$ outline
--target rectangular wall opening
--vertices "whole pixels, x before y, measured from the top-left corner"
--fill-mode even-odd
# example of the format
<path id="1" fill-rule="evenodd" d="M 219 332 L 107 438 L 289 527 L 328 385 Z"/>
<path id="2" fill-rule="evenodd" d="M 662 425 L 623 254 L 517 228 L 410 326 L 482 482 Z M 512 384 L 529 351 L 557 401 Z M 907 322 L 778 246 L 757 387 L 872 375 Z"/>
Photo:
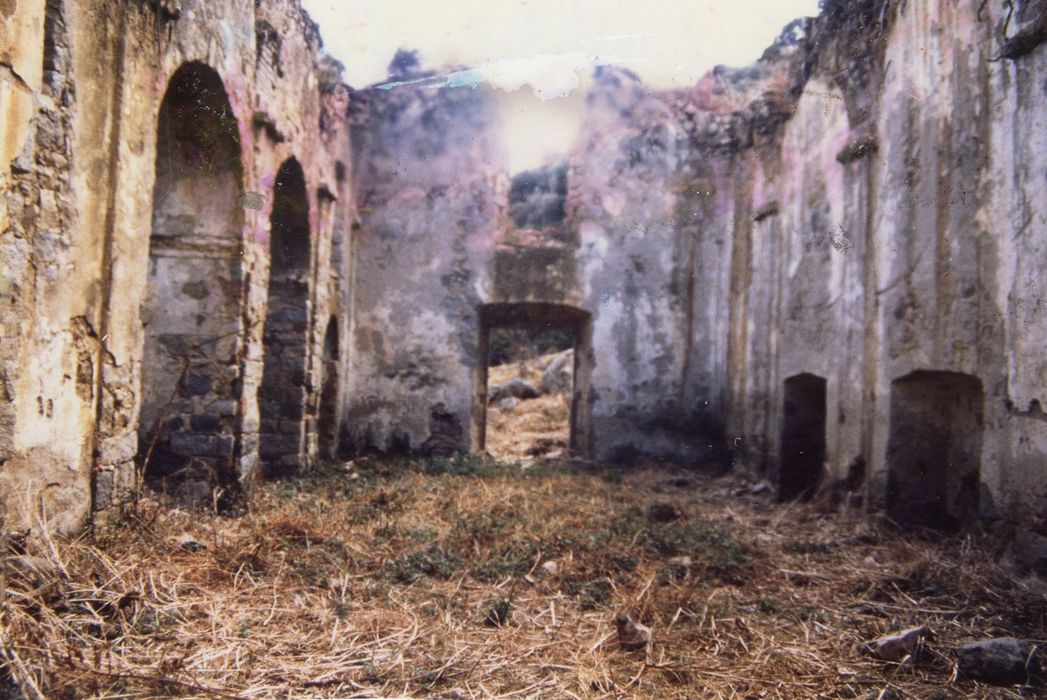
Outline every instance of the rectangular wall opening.
<path id="1" fill-rule="evenodd" d="M 787 378 L 784 383 L 782 435 L 778 490 L 779 498 L 786 500 L 809 498 L 818 487 L 826 454 L 826 380 L 815 375 L 804 373 Z"/>
<path id="2" fill-rule="evenodd" d="M 489 305 L 483 309 L 480 349 L 481 368 L 477 384 L 476 447 L 498 458 L 512 460 L 540 457 L 553 457 L 585 452 L 580 407 L 586 384 L 578 367 L 585 364 L 587 354 L 584 350 L 588 315 L 577 309 L 555 305 L 530 303 Z"/>
<path id="3" fill-rule="evenodd" d="M 917 371 L 893 381 L 892 386 L 890 428 L 887 451 L 888 482 L 887 499 L 889 513 L 899 524 L 920 526 L 945 531 L 956 531 L 966 521 L 977 516 L 978 506 L 983 394 L 981 382 L 976 377 L 953 372 Z"/>

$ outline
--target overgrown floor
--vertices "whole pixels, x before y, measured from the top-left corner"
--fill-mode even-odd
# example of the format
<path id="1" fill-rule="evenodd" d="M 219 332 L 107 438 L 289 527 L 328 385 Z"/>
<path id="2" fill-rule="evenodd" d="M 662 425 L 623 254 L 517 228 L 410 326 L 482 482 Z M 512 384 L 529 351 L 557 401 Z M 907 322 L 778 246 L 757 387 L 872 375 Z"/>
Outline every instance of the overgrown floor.
<path id="1" fill-rule="evenodd" d="M 567 462 L 535 463 L 528 467 L 464 458 L 421 461 L 369 461 L 327 468 L 307 480 L 264 485 L 251 495 L 249 513 L 238 518 L 210 517 L 143 500 L 112 527 L 73 543 L 54 542 L 8 563 L 8 598 L 3 613 L 5 662 L 28 696 L 34 683 L 47 697 L 205 697 L 346 696 L 606 698 L 741 698 L 1032 697 L 1017 688 L 991 688 L 953 678 L 952 646 L 967 637 L 1008 634 L 1037 639 L 1047 637 L 1044 601 L 1012 584 L 980 549 L 964 541 L 927 542 L 869 522 L 754 496 L 733 477 L 713 478 L 664 467 L 641 466 L 625 471 Z M 937 634 L 930 659 L 916 666 L 889 664 L 861 655 L 858 643 L 894 629 L 927 623 Z M 649 651 L 619 649 L 612 618 L 620 610 L 654 629 Z"/>

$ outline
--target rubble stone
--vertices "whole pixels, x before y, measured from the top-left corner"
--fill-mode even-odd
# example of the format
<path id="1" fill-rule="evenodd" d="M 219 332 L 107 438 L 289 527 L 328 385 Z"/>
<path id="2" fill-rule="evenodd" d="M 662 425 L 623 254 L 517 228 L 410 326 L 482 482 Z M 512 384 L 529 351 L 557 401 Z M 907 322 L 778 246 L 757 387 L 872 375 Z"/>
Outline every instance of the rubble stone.
<path id="1" fill-rule="evenodd" d="M 995 638 L 967 643 L 957 648 L 958 672 L 961 676 L 996 685 L 1028 684 L 1045 680 L 1044 672 L 1047 668 L 1047 654 L 1040 644 L 1029 641 L 1012 638 Z"/>
<path id="2" fill-rule="evenodd" d="M 919 626 L 906 629 L 899 632 L 881 637 L 862 645 L 862 651 L 885 661 L 900 662 L 907 658 L 918 659 L 923 652 L 925 643 L 934 637 L 931 631 L 927 626 Z"/>

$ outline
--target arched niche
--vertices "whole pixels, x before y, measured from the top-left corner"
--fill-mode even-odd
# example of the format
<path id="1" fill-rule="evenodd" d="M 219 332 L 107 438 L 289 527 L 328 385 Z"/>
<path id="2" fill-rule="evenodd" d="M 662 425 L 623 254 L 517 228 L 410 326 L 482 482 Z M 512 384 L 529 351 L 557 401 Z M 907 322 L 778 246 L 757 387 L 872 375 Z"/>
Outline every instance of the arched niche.
<path id="1" fill-rule="evenodd" d="M 339 406 L 339 333 L 337 319 L 331 316 L 325 332 L 322 356 L 322 377 L 318 427 L 320 452 L 325 458 L 332 458 L 336 456 L 340 425 Z"/>
<path id="2" fill-rule="evenodd" d="M 142 314 L 145 342 L 142 368 L 139 458 L 148 478 L 159 481 L 180 474 L 185 467 L 193 466 L 196 477 L 205 476 L 211 481 L 233 478 L 239 418 L 242 275 L 241 257 L 243 173 L 238 125 L 220 76 L 205 63 L 191 62 L 180 67 L 171 78 L 159 110 L 147 292 Z"/>
<path id="3" fill-rule="evenodd" d="M 294 473 L 301 465 L 304 430 L 308 346 L 311 243 L 308 194 L 303 170 L 296 158 L 290 158 L 280 166 L 275 180 L 270 232 L 270 270 L 263 340 L 265 358 L 262 382 L 259 392 L 260 426 L 260 457 L 268 476 L 284 476 Z"/>
<path id="4" fill-rule="evenodd" d="M 808 498 L 813 495 L 819 484 L 826 455 L 826 410 L 827 384 L 825 378 L 807 373 L 802 373 L 787 378 L 783 385 L 783 412 L 781 442 L 781 460 L 778 483 L 778 496 L 783 500 Z"/>
<path id="5" fill-rule="evenodd" d="M 891 389 L 889 433 L 887 451 L 888 486 L 887 505 L 889 513 L 899 523 L 947 531 L 959 530 L 973 522 L 978 516 L 984 400 L 984 391 L 980 379 L 971 375 L 947 371 L 918 370 L 892 381 Z"/>

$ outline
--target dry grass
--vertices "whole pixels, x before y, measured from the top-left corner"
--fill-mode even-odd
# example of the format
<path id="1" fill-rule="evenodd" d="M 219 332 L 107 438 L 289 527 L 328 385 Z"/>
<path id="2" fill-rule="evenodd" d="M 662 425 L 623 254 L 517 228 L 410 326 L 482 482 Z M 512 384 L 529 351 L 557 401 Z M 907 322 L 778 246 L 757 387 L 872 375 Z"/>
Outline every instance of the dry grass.
<path id="1" fill-rule="evenodd" d="M 739 481 L 644 465 L 624 472 L 568 462 L 519 465 L 458 458 L 407 462 L 360 461 L 350 470 L 331 467 L 305 480 L 264 485 L 251 496 L 249 513 L 236 519 L 191 513 L 144 500 L 116 525 L 74 542 L 40 541 L 30 544 L 40 576 L 17 574 L 9 561 L 7 601 L 3 611 L 4 658 L 26 696 L 69 697 L 251 697 L 294 696 L 779 698 L 1022 697 L 1020 689 L 992 689 L 952 678 L 951 646 L 963 638 L 995 633 L 1044 638 L 1044 603 L 1010 583 L 981 551 L 962 541 L 926 542 L 857 520 L 735 494 Z M 918 666 L 888 664 L 860 655 L 857 644 L 888 630 L 925 622 L 938 634 L 933 658 Z M 610 620 L 621 609 L 654 629 L 654 644 L 647 652 L 618 649 Z M 652 503 L 673 504 L 683 517 L 667 523 L 652 522 L 645 513 Z M 560 571 L 543 575 L 541 564 L 553 560 Z M 694 560 L 690 568 L 671 564 L 682 555 Z"/>

